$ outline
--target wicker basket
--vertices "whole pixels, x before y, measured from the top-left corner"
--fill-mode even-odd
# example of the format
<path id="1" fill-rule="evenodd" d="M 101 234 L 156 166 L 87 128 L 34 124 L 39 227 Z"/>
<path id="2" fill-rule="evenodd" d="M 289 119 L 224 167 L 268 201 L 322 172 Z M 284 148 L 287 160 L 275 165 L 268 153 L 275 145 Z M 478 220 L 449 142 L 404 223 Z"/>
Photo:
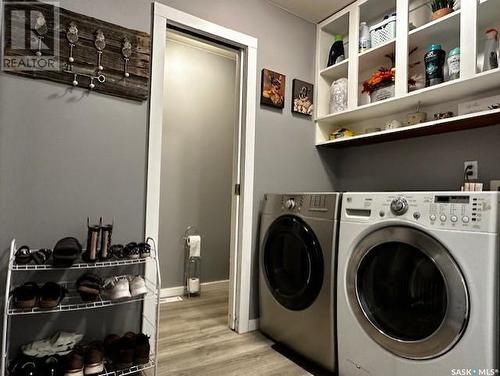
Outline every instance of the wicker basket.
<path id="1" fill-rule="evenodd" d="M 381 22 L 370 27 L 370 32 L 371 46 L 372 48 L 389 41 L 395 38 L 396 34 L 396 16 L 391 16 Z"/>

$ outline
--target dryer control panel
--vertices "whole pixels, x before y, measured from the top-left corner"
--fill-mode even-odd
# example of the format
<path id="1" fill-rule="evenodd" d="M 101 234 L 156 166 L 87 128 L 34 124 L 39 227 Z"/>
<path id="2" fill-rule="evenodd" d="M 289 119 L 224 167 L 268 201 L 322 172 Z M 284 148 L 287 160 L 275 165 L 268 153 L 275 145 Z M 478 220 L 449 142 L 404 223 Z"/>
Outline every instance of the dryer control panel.
<path id="1" fill-rule="evenodd" d="M 343 198 L 342 215 L 342 220 L 349 221 L 376 222 L 386 219 L 399 219 L 413 222 L 434 228 L 483 232 L 497 232 L 500 221 L 499 209 L 500 194 L 496 192 L 405 192 L 403 193 L 346 193 Z"/>
<path id="2" fill-rule="evenodd" d="M 264 199 L 263 214 L 293 214 L 317 218 L 334 219 L 338 219 L 338 207 L 340 199 L 340 195 L 335 193 L 287 193 L 283 194 L 265 194 Z"/>

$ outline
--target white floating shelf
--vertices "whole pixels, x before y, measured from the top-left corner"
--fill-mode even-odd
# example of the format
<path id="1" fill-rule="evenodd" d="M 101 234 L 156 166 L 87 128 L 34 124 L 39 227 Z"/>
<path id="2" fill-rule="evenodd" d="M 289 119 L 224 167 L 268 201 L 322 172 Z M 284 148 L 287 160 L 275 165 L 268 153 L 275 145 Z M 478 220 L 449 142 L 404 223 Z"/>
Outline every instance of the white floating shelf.
<path id="1" fill-rule="evenodd" d="M 500 123 L 500 109 L 487 111 L 463 115 L 450 118 L 432 121 L 410 126 L 359 135 L 322 142 L 317 144 L 318 147 L 326 146 L 333 147 L 343 147 L 375 143 L 428 135 L 448 132 L 495 125 Z"/>
<path id="2" fill-rule="evenodd" d="M 382 44 L 363 52 L 359 54 L 359 65 L 361 68 L 366 67 L 378 67 L 384 65 L 384 61 L 388 66 L 390 61 L 385 55 L 395 52 L 395 38 Z"/>
<path id="3" fill-rule="evenodd" d="M 481 73 L 469 79 L 459 79 L 414 91 L 403 96 L 391 98 L 386 100 L 365 105 L 349 110 L 317 118 L 317 123 L 333 123 L 337 126 L 367 119 L 385 116 L 392 113 L 396 113 L 415 108 L 420 101 L 423 106 L 430 104 L 451 101 L 500 87 L 500 69 L 493 70 Z"/>
<path id="4" fill-rule="evenodd" d="M 344 60 L 320 71 L 320 75 L 323 77 L 333 80 L 340 78 L 345 77 L 347 78 L 348 70 L 348 59 Z"/>
<path id="5" fill-rule="evenodd" d="M 460 39 L 460 10 L 456 10 L 448 15 L 428 23 L 409 32 L 409 43 L 410 47 L 417 47 L 426 46 L 432 43 L 438 43 L 443 37 L 448 38 L 451 36 L 455 35 L 458 40 Z"/>

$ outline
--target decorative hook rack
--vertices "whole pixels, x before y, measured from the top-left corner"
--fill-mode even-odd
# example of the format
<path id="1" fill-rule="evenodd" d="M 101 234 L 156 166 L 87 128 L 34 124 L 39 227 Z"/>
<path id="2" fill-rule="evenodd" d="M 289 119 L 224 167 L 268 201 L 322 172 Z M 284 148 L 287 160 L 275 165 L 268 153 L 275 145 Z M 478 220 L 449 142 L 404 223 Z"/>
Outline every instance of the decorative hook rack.
<path id="1" fill-rule="evenodd" d="M 142 101 L 147 99 L 149 91 L 148 87 L 151 52 L 151 39 L 149 34 L 131 29 L 56 7 L 50 4 L 34 0 L 26 3 L 6 2 L 4 6 L 5 22 L 9 25 L 12 33 L 23 33 L 23 25 L 8 19 L 12 13 L 10 8 L 19 7 L 27 11 L 36 10 L 37 16 L 33 24 L 33 32 L 38 39 L 38 48 L 32 51 L 30 45 L 23 50 L 16 49 L 8 40 L 3 46 L 5 56 L 25 56 L 52 57 L 57 63 L 57 70 L 42 70 L 24 71 L 22 67 L 7 73 L 82 87 L 86 86 L 91 90 L 123 98 Z M 61 29 L 52 27 L 57 24 L 64 25 Z M 55 22 L 54 14 L 59 16 Z M 60 47 L 51 49 L 52 45 Z M 64 40 L 68 43 L 58 43 Z"/>

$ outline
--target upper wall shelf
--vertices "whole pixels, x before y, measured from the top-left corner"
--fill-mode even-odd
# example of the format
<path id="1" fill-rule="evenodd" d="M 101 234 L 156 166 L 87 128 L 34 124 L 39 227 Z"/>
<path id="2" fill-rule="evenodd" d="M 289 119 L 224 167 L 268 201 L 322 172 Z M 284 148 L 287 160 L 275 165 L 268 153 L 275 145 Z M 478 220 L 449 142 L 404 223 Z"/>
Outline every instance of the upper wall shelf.
<path id="1" fill-rule="evenodd" d="M 348 70 L 348 59 L 347 59 L 345 60 L 344 60 L 339 63 L 333 65 L 320 71 L 320 75 L 327 78 L 334 80 L 335 78 L 347 76 Z"/>
<path id="2" fill-rule="evenodd" d="M 458 116 L 458 104 L 482 97 L 500 94 L 500 69 L 482 72 L 482 44 L 484 29 L 491 27 L 500 28 L 500 0 L 473 0 L 461 2 L 461 8 L 436 20 L 431 20 L 431 13 L 426 0 L 359 0 L 317 25 L 317 56 L 324 56 L 329 47 L 325 33 L 336 34 L 338 28 L 349 27 L 348 38 L 344 41 L 349 59 L 325 70 L 322 61 L 317 59 L 316 73 L 316 146 L 348 145 L 381 141 L 398 138 L 437 133 L 432 127 L 439 127 L 439 132 L 489 125 L 500 120 L 497 110 L 474 115 Z M 448 76 L 448 70 L 445 63 L 445 82 L 434 86 L 425 87 L 425 72 L 424 55 L 429 44 L 440 44 L 446 53 L 456 47 L 461 49 L 460 78 L 451 81 Z M 375 47 L 362 52 L 358 50 L 359 27 L 362 21 L 367 21 L 369 26 L 379 23 L 385 15 L 391 16 L 396 12 L 396 37 L 387 39 Z M 368 95 L 362 93 L 363 81 L 367 79 L 381 67 L 391 68 L 391 60 L 395 64 L 396 72 L 394 96 L 381 101 L 371 102 Z M 333 81 L 343 77 L 348 78 L 347 109 L 331 114 L 330 99 L 330 87 Z M 397 120 L 404 124 L 407 114 L 414 111 L 419 103 L 422 111 L 427 113 L 427 122 L 417 126 L 405 127 L 388 131 L 382 130 L 388 121 Z M 358 135 L 351 139 L 330 140 L 330 135 L 339 128 L 348 128 Z M 453 112 L 454 118 L 434 121 L 434 113 Z M 408 85 L 408 78 L 416 78 L 419 84 L 416 89 Z M 410 23 L 418 27 L 410 30 Z M 472 124 L 465 127 L 464 120 Z M 372 133 L 365 133 L 380 129 Z"/>

